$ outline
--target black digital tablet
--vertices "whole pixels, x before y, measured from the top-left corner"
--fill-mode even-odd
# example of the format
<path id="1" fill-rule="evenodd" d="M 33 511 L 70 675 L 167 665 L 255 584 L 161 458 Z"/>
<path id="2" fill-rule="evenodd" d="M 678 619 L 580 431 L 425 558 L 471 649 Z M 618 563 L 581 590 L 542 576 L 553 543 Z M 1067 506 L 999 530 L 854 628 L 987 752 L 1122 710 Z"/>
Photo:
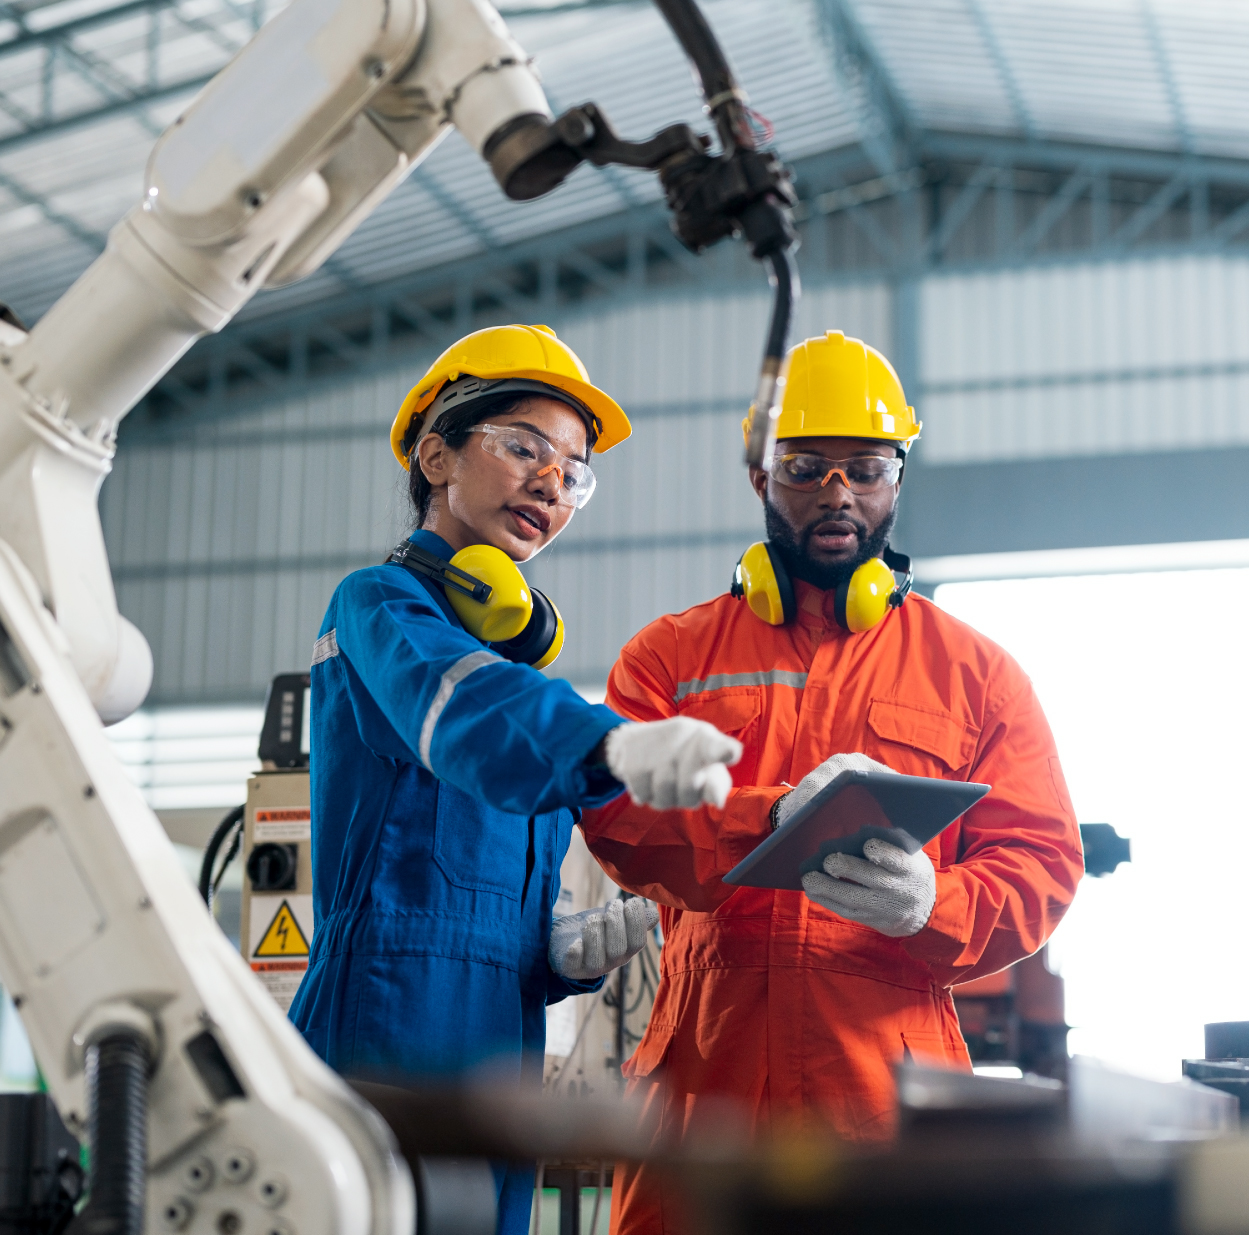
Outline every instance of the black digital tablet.
<path id="1" fill-rule="evenodd" d="M 862 857 L 864 841 L 878 837 L 914 854 L 991 790 L 989 785 L 870 771 L 845 770 L 724 877 L 725 883 L 752 887 L 801 890 L 803 873 L 822 869 L 823 860 L 831 853 L 840 852 Z"/>

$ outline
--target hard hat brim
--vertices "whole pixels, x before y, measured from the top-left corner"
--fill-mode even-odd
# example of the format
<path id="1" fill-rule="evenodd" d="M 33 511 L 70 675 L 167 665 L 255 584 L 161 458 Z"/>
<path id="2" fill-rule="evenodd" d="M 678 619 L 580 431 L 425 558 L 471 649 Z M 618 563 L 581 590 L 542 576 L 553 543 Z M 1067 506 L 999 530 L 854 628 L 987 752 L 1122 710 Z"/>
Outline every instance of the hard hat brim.
<path id="1" fill-rule="evenodd" d="M 914 428 L 913 434 L 905 436 L 855 427 L 837 427 L 833 429 L 819 429 L 807 427 L 789 431 L 778 425 L 777 440 L 801 438 L 818 438 L 839 437 L 881 441 L 890 443 L 906 454 L 918 439 L 922 428 L 922 422 L 913 420 Z M 743 440 L 748 444 L 750 420 L 749 415 L 742 421 Z M 908 408 L 908 412 L 913 416 L 913 409 Z"/>
<path id="2" fill-rule="evenodd" d="M 616 401 L 595 386 L 571 377 L 542 370 L 508 370 L 507 377 L 529 380 L 570 395 L 599 420 L 601 431 L 593 449 L 593 454 L 602 454 L 629 437 L 632 431 L 628 417 Z M 451 377 L 425 388 L 415 387 L 407 395 L 393 423 L 391 434 L 392 452 L 405 469 L 409 469 L 409 458 L 404 449 L 403 442 L 413 418 L 427 410 Z M 459 376 L 473 376 L 489 380 L 503 375 L 494 373 L 466 373 Z"/>

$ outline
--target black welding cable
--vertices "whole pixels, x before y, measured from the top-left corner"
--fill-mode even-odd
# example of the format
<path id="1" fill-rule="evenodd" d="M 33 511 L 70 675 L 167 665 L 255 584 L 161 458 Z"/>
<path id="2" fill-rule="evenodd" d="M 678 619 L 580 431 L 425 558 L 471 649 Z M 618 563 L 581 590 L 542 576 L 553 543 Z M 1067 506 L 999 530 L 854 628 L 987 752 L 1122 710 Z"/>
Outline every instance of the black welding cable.
<path id="1" fill-rule="evenodd" d="M 237 854 L 240 848 L 245 807 L 241 805 L 232 809 L 218 825 L 208 843 L 202 860 L 199 881 L 199 891 L 211 913 L 215 893 L 226 868 Z M 218 854 L 233 831 L 233 835 L 219 871 L 215 871 Z"/>
<path id="2" fill-rule="evenodd" d="M 721 143 L 727 154 L 735 148 L 754 148 L 754 140 L 746 119 L 744 99 L 723 50 L 695 0 L 654 0 L 657 6 L 698 73 L 708 107 L 716 124 Z"/>
<path id="3" fill-rule="evenodd" d="M 795 306 L 801 290 L 798 275 L 791 248 L 768 252 L 766 259 L 772 269 L 769 280 L 774 289 L 773 306 L 756 395 L 751 409 L 745 462 L 754 466 L 762 466 L 768 461 L 775 443 L 775 421 L 770 414 L 777 397 L 779 376 L 786 352 Z"/>
<path id="4" fill-rule="evenodd" d="M 800 293 L 800 283 L 792 248 L 788 248 L 768 254 L 767 259 L 773 272 L 769 280 L 774 286 L 774 301 L 765 350 L 765 359 L 783 360 L 787 349 L 794 309 Z"/>

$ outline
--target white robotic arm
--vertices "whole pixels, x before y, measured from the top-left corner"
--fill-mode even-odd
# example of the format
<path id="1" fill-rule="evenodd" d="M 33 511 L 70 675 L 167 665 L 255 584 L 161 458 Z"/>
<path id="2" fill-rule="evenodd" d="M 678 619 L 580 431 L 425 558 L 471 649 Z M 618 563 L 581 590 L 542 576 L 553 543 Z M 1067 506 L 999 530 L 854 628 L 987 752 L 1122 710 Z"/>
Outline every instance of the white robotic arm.
<path id="1" fill-rule="evenodd" d="M 105 721 L 120 719 L 141 702 L 151 682 L 151 659 L 141 634 L 118 615 L 96 512 L 98 489 L 109 469 L 117 423 L 200 336 L 221 329 L 262 286 L 291 282 L 313 271 L 455 124 L 479 151 L 526 119 L 546 122 L 551 112 L 526 56 L 486 0 L 295 0 L 224 68 L 157 143 L 149 160 L 145 199 L 112 230 L 106 251 L 25 338 L 12 330 L 0 337 L 0 534 L 28 566 L 69 641 L 72 663 Z"/>
<path id="2" fill-rule="evenodd" d="M 486 0 L 296 0 L 220 73 L 153 149 L 144 200 L 113 229 L 106 250 L 29 334 L 0 323 L 0 978 L 16 1001 L 55 1102 L 73 1131 L 90 1135 L 97 1163 L 131 1176 L 98 1187 L 90 1229 L 138 1235 L 144 1206 L 131 1203 L 146 1174 L 148 1228 L 214 1235 L 413 1235 L 413 1181 L 380 1119 L 313 1055 L 206 913 L 152 814 L 110 750 L 99 720 L 119 720 L 141 702 L 151 681 L 151 657 L 144 638 L 118 614 L 96 505 L 121 418 L 199 337 L 224 326 L 261 286 L 298 279 L 315 268 L 455 124 L 479 151 L 518 123 L 546 123 L 551 113 L 526 57 Z"/>
<path id="3" fill-rule="evenodd" d="M 484 158 L 509 197 L 532 198 L 554 187 L 582 158 L 659 170 L 683 241 L 695 250 L 737 231 L 774 264 L 794 237 L 783 208 L 792 195 L 781 164 L 752 145 L 739 89 L 692 0 L 656 0 L 700 72 L 723 150 L 716 156 L 687 126 L 673 126 L 646 143 L 622 142 L 592 104 L 553 120 L 535 73 L 487 0 L 294 0 L 204 90 L 152 150 L 144 198 L 111 232 L 106 250 L 29 334 L 0 322 L 0 980 L 14 995 L 55 1102 L 74 1132 L 91 1132 L 94 1190 L 81 1235 L 142 1235 L 145 1161 L 148 1226 L 200 1235 L 413 1235 L 413 1181 L 377 1115 L 316 1058 L 217 929 L 181 871 L 157 821 L 112 754 L 99 722 L 123 718 L 146 697 L 153 666 L 145 639 L 118 614 L 96 504 L 121 419 L 201 335 L 221 329 L 262 286 L 284 285 L 313 271 L 454 125 Z M 768 356 L 779 365 L 784 333 L 774 328 Z"/>

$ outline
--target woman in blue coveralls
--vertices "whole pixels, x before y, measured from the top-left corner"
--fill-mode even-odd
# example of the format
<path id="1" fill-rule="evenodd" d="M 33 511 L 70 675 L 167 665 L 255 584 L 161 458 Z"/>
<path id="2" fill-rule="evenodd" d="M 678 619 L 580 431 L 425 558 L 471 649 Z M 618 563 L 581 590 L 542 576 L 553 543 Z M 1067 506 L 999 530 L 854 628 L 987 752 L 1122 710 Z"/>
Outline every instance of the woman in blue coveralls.
<path id="1" fill-rule="evenodd" d="M 392 431 L 392 447 L 409 474 L 418 528 L 386 564 L 357 571 L 340 583 L 326 612 L 312 666 L 311 768 L 315 933 L 308 970 L 289 1014 L 316 1052 L 340 1073 L 418 1077 L 462 1073 L 486 1062 L 511 1065 L 518 1077 L 541 1067 L 547 1004 L 600 987 L 604 975 L 638 951 L 658 917 L 648 902 L 632 899 L 551 922 L 561 866 L 580 807 L 607 802 L 623 790 L 657 809 L 724 801 L 739 746 L 706 723 L 684 718 L 634 725 L 529 666 L 548 663 L 563 636 L 558 615 L 536 594 L 530 625 L 509 643 L 486 644 L 488 608 L 464 603 L 478 565 L 504 570 L 486 580 L 500 602 L 520 585 L 516 567 L 553 540 L 594 490 L 589 458 L 630 436 L 622 408 L 591 383 L 577 356 L 546 327 L 513 325 L 478 331 L 448 349 L 407 397 Z M 516 1235 L 528 1228 L 533 1170 L 498 1167 L 499 1232 Z"/>

